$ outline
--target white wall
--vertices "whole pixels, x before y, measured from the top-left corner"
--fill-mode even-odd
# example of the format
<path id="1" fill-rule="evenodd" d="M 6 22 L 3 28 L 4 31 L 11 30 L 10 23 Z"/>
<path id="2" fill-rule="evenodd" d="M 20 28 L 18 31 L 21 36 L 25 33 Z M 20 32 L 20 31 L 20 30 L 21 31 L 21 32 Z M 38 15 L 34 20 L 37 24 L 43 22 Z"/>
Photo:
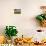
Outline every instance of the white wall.
<path id="1" fill-rule="evenodd" d="M 33 34 L 33 33 L 36 33 L 36 29 L 39 29 L 40 27 L 39 27 L 38 23 L 36 22 L 35 18 L 37 14 L 40 14 L 41 13 L 40 8 L 39 8 L 41 5 L 46 5 L 46 0 L 0 0 L 0 32 L 1 34 L 4 33 L 4 29 L 6 25 L 15 25 L 17 28 L 19 32 L 19 34 L 18 34 L 20 36 L 21 34 L 24 34 L 25 36 L 31 36 L 31 32 Z M 20 8 L 22 10 L 22 14 L 18 14 L 18 15 L 14 14 L 14 9 L 18 8 L 18 9 Z M 46 30 L 46 29 L 45 29 Z M 2 33 L 1 32 L 2 32 Z"/>

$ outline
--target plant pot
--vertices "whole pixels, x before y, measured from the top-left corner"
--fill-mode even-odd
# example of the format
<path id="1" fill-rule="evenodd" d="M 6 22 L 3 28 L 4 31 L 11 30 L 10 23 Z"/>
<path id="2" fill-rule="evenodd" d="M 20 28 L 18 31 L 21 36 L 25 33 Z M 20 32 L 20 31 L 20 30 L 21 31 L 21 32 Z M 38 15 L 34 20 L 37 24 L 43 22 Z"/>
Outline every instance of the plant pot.
<path id="1" fill-rule="evenodd" d="M 18 37 L 16 36 L 12 36 L 12 38 L 11 39 L 13 44 L 14 44 L 14 40 Z"/>
<path id="2" fill-rule="evenodd" d="M 44 21 L 41 21 L 41 25 L 42 27 L 46 27 L 46 20 L 42 20 Z"/>
<path id="3" fill-rule="evenodd" d="M 10 44 L 13 42 L 9 39 L 7 39 L 7 43 Z"/>

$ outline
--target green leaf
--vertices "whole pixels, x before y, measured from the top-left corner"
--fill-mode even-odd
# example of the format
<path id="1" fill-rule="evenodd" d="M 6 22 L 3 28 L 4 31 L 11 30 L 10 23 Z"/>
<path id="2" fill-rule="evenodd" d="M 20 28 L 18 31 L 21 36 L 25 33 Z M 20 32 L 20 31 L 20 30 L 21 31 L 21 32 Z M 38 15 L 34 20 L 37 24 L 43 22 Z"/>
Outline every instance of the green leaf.
<path id="1" fill-rule="evenodd" d="M 39 15 L 35 18 L 40 21 L 44 20 L 44 18 L 40 15 Z"/>
<path id="2" fill-rule="evenodd" d="M 45 14 L 45 18 L 46 20 L 46 16 Z"/>
<path id="3" fill-rule="evenodd" d="M 17 35 L 18 31 L 17 32 L 16 27 L 14 26 L 8 26 L 6 29 L 6 33 L 5 31 L 6 36 L 10 37 L 15 36 Z M 13 28 L 14 27 L 15 27 L 15 29 Z"/>

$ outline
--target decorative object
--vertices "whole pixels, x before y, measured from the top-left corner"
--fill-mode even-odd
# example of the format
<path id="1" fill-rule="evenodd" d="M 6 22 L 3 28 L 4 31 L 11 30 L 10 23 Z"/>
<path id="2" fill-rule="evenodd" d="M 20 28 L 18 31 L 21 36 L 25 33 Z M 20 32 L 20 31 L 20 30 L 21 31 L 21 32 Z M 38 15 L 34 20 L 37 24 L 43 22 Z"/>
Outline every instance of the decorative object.
<path id="1" fill-rule="evenodd" d="M 5 37 L 1 35 L 0 38 L 0 44 L 5 44 L 6 42 L 6 38 Z"/>
<path id="2" fill-rule="evenodd" d="M 7 41 L 8 42 L 10 43 L 12 39 L 12 36 L 17 36 L 18 31 L 17 30 L 15 26 L 6 26 L 6 30 L 5 28 L 6 32 L 5 33 L 8 38 Z"/>
<path id="3" fill-rule="evenodd" d="M 46 6 L 42 6 L 39 8 L 41 8 L 43 13 L 37 16 L 36 17 L 37 20 L 39 20 L 40 24 L 42 27 L 46 27 Z"/>
<path id="4" fill-rule="evenodd" d="M 14 14 L 21 14 L 21 9 L 14 9 Z"/>
<path id="5" fill-rule="evenodd" d="M 32 37 L 30 38 L 26 37 L 28 38 L 23 37 L 25 38 L 17 38 L 13 41 L 15 41 L 15 44 L 19 44 L 18 43 L 22 45 L 24 43 L 29 43 L 27 44 L 34 42 L 32 41 Z"/>

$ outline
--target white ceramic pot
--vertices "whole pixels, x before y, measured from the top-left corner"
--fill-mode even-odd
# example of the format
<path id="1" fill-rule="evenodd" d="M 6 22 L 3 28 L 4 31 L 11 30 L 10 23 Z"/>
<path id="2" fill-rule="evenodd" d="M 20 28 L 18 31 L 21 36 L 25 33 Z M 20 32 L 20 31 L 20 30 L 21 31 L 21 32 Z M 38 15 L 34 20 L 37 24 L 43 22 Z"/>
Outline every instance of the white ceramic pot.
<path id="1" fill-rule="evenodd" d="M 11 39 L 13 44 L 14 44 L 14 40 L 18 37 L 16 36 L 12 36 L 12 38 Z"/>
<path id="2" fill-rule="evenodd" d="M 7 43 L 10 44 L 12 43 L 12 41 L 8 39 L 7 38 Z"/>

